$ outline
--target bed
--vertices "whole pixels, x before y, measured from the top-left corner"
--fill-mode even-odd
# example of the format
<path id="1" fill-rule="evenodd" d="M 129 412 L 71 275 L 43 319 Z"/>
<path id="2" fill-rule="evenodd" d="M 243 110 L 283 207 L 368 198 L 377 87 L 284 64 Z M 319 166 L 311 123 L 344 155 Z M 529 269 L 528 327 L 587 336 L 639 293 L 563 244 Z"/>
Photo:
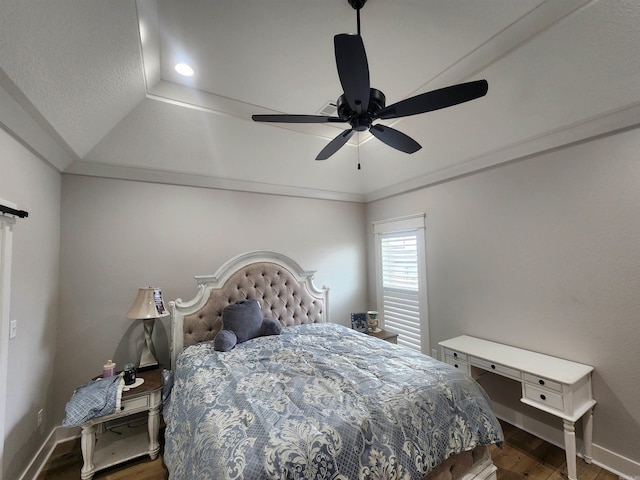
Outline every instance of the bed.
<path id="1" fill-rule="evenodd" d="M 172 317 L 171 354 L 173 385 L 163 412 L 166 424 L 164 460 L 172 480 L 221 479 L 324 479 L 343 480 L 362 479 L 495 480 L 495 468 L 490 458 L 489 445 L 503 443 L 503 434 L 484 391 L 470 378 L 448 365 L 421 354 L 350 329 L 329 321 L 328 289 L 315 287 L 312 272 L 303 270 L 294 260 L 275 252 L 260 251 L 243 254 L 228 261 L 212 276 L 197 276 L 197 295 L 191 300 L 170 302 Z M 214 351 L 213 340 L 222 326 L 222 309 L 243 299 L 258 299 L 264 316 L 281 322 L 282 334 L 251 339 L 226 352 Z"/>

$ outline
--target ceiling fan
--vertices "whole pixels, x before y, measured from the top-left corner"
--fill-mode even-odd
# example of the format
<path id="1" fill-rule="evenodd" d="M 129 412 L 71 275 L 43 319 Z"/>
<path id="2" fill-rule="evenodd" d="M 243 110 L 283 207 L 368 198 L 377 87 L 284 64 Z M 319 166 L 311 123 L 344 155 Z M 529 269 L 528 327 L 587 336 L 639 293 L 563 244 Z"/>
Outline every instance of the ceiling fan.
<path id="1" fill-rule="evenodd" d="M 315 160 L 326 160 L 343 146 L 354 133 L 369 130 L 371 134 L 389 146 L 406 153 L 414 153 L 420 149 L 421 145 L 405 134 L 388 126 L 372 123 L 380 119 L 392 119 L 424 113 L 456 105 L 484 96 L 488 90 L 487 80 L 480 80 L 455 85 L 417 95 L 385 107 L 385 95 L 379 90 L 370 87 L 369 71 L 366 53 L 360 31 L 360 10 L 368 0 L 348 0 L 349 4 L 357 11 L 357 34 L 339 34 L 334 37 L 334 42 L 337 70 L 344 93 L 337 100 L 337 116 L 282 114 L 252 115 L 252 120 L 259 122 L 292 123 L 349 123 L 352 127 L 337 135 L 318 155 Z"/>

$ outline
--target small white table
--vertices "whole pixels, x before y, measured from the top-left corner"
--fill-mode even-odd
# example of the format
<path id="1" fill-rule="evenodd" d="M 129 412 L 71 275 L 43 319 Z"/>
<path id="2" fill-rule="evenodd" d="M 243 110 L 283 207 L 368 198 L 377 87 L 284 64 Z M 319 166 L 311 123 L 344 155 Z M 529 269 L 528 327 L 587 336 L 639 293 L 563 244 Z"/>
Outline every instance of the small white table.
<path id="1" fill-rule="evenodd" d="M 519 381 L 522 386 L 522 402 L 533 407 L 563 419 L 565 447 L 569 480 L 577 480 L 575 422 L 583 417 L 584 460 L 591 464 L 592 458 L 593 408 L 596 403 L 592 396 L 591 374 L 594 367 L 514 347 L 464 335 L 440 342 L 442 360 L 471 375 L 473 367 L 485 370 Z"/>
<path id="2" fill-rule="evenodd" d="M 91 480 L 96 471 L 148 454 L 153 461 L 157 457 L 160 449 L 158 438 L 159 434 L 162 379 L 160 369 L 137 373 L 137 377 L 144 378 L 144 384 L 123 393 L 120 409 L 112 414 L 90 420 L 82 425 L 81 446 L 84 462 L 81 472 L 81 480 Z M 104 423 L 148 410 L 148 422 L 136 428 L 129 428 L 125 425 L 122 433 L 118 434 L 104 429 Z"/>

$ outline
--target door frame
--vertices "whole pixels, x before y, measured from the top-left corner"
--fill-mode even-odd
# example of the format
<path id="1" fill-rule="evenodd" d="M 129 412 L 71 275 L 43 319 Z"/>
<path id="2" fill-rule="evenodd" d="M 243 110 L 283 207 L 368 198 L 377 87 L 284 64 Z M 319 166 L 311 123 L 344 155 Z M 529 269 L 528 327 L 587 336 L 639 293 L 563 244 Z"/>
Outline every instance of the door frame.
<path id="1" fill-rule="evenodd" d="M 0 214 L 0 408 L 0 478 L 2 478 L 4 470 L 4 454 L 5 432 L 6 404 L 8 369 L 8 358 L 10 327 L 10 318 L 11 270 L 13 231 L 13 226 L 15 223 L 15 218 L 10 216 Z M 13 208 L 18 208 L 14 204 L 0 199 L 0 203 Z"/>

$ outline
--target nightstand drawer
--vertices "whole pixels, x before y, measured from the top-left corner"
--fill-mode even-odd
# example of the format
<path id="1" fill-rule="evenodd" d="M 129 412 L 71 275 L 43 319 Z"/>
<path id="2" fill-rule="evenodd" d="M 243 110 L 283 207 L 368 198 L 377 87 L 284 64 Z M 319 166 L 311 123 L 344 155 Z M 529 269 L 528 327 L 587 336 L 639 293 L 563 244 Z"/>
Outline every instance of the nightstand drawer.
<path id="1" fill-rule="evenodd" d="M 490 371 L 494 371 L 499 374 L 505 376 L 518 380 L 521 380 L 521 372 L 518 370 L 496 363 L 491 362 L 477 357 L 469 356 L 469 362 L 473 365 L 484 369 Z"/>
<path id="2" fill-rule="evenodd" d="M 128 399 L 121 402 L 120 413 L 126 413 L 134 410 L 145 409 L 149 407 L 149 396 L 145 395 L 137 398 Z"/>
<path id="3" fill-rule="evenodd" d="M 466 361 L 467 359 L 467 354 L 453 350 L 444 347 L 445 359 L 448 355 L 449 356 L 456 359 L 457 360 L 461 360 Z"/>
<path id="4" fill-rule="evenodd" d="M 549 380 L 545 378 L 529 374 L 530 373 L 523 373 L 523 380 L 528 383 L 536 386 L 540 386 L 554 391 L 562 393 L 562 384 Z"/>
<path id="5" fill-rule="evenodd" d="M 562 395 L 556 394 L 544 389 L 535 387 L 526 383 L 524 385 L 524 395 L 528 400 L 562 411 L 564 410 L 563 398 Z"/>

